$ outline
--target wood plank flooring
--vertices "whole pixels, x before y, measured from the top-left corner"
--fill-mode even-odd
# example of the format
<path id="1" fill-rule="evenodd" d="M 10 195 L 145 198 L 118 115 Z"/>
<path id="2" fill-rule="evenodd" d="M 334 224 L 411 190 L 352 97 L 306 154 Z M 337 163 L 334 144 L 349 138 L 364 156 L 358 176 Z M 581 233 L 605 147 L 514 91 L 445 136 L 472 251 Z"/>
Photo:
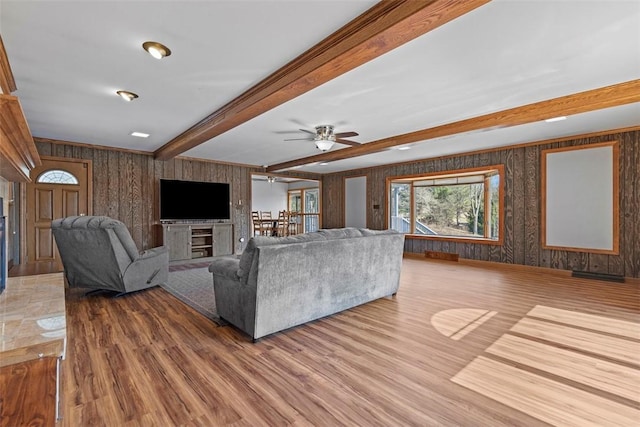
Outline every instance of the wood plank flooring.
<path id="1" fill-rule="evenodd" d="M 612 341 L 637 347 L 640 318 L 640 297 L 638 281 L 623 284 L 574 278 L 563 272 L 448 261 L 404 259 L 400 290 L 395 298 L 385 298 L 251 343 L 248 337 L 229 326 L 218 327 L 158 287 L 116 299 L 67 289 L 68 353 L 62 365 L 62 426 L 281 426 L 285 425 L 440 426 L 525 426 L 568 425 L 584 419 L 586 410 L 594 421 L 616 414 L 620 426 L 640 423 L 637 379 L 640 363 L 624 350 L 582 349 L 582 333 L 598 336 L 597 347 Z M 517 330 L 524 321 L 554 329 L 553 338 Z M 609 374 L 615 378 L 629 376 L 623 383 L 609 381 Z M 545 358 L 559 362 L 546 365 Z M 556 398 L 568 394 L 573 400 Z"/>

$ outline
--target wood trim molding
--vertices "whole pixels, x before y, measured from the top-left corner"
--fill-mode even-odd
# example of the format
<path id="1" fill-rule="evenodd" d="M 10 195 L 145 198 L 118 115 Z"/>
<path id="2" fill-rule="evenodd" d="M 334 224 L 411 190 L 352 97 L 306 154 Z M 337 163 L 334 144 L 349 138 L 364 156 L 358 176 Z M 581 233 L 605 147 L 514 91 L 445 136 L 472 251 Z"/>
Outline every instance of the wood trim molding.
<path id="1" fill-rule="evenodd" d="M 9 94 L 17 90 L 17 88 L 4 45 L 0 35 L 0 86 L 1 92 L 5 94 Z"/>
<path id="2" fill-rule="evenodd" d="M 17 97 L 10 95 L 0 94 L 0 176 L 10 181 L 30 181 L 29 174 L 32 169 L 41 164 L 40 158 L 25 118 L 24 114 Z"/>
<path id="3" fill-rule="evenodd" d="M 619 140 L 610 141 L 585 145 L 581 145 L 546 149 L 540 153 L 541 157 L 540 191 L 541 193 L 540 213 L 541 225 L 541 249 L 600 254 L 619 255 L 620 237 L 620 161 L 619 157 L 620 153 Z M 547 241 L 547 164 L 548 154 L 598 148 L 611 147 L 613 160 L 612 167 L 613 174 L 612 179 L 612 249 L 601 249 L 582 247 L 559 246 L 549 245 Z"/>
<path id="4" fill-rule="evenodd" d="M 273 165 L 267 167 L 267 173 L 290 168 L 296 166 L 319 162 L 330 162 L 379 152 L 395 146 L 437 138 L 467 132 L 495 128 L 503 128 L 531 123 L 553 117 L 578 114 L 632 103 L 640 101 L 640 79 L 638 79 L 600 88 L 517 107 L 417 131 L 390 137 L 360 145 Z"/>
<path id="5" fill-rule="evenodd" d="M 161 160 L 168 160 L 257 116 L 337 77 L 482 5 L 491 0 L 468 0 L 463 2 L 455 0 L 392 0 L 379 3 L 233 100 L 212 113 L 155 151 L 154 156 Z"/>

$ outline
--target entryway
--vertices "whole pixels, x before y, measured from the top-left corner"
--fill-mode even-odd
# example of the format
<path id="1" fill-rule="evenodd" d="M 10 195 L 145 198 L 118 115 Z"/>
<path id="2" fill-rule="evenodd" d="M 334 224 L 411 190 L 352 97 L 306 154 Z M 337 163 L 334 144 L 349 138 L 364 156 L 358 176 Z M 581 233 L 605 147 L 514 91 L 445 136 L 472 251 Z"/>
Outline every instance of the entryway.
<path id="1" fill-rule="evenodd" d="M 91 181 L 92 175 L 91 160 L 42 157 L 42 165 L 33 169 L 30 174 L 32 181 L 26 185 L 26 209 L 25 213 L 26 225 L 26 257 L 21 268 L 33 271 L 61 271 L 61 263 L 51 230 L 51 224 L 54 219 L 76 215 L 92 215 Z"/>

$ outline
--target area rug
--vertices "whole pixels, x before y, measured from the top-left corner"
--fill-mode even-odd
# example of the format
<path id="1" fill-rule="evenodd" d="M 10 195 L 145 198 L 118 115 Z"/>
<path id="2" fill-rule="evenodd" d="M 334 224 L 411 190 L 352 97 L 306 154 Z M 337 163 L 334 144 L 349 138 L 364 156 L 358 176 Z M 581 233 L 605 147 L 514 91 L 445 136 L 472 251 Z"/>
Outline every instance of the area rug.
<path id="1" fill-rule="evenodd" d="M 211 263 L 210 259 L 209 261 L 190 263 L 178 264 L 174 264 L 169 266 L 169 272 L 189 270 L 192 269 L 200 269 L 206 267 L 208 267 Z"/>
<path id="2" fill-rule="evenodd" d="M 167 284 L 161 284 L 160 286 L 172 295 L 219 325 L 227 324 L 219 318 L 216 309 L 212 275 L 208 270 L 208 263 L 207 267 L 193 268 L 181 270 L 171 271 L 169 273 Z"/>

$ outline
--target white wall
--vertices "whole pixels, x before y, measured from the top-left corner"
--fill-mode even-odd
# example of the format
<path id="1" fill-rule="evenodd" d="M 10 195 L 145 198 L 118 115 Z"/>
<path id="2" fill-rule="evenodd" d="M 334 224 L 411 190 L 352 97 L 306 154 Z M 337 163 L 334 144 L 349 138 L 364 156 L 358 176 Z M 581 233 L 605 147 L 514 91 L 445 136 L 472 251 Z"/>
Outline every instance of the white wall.
<path id="1" fill-rule="evenodd" d="M 290 191 L 291 190 L 304 188 L 305 189 L 311 188 L 315 188 L 319 187 L 319 182 L 317 181 L 292 181 L 294 182 L 290 182 L 288 187 Z"/>
<path id="2" fill-rule="evenodd" d="M 278 212 L 282 210 L 287 210 L 287 198 L 288 184 L 284 182 L 279 182 L 269 183 L 266 181 L 260 181 L 252 180 L 252 194 L 251 211 L 271 211 L 273 217 L 277 218 Z"/>

